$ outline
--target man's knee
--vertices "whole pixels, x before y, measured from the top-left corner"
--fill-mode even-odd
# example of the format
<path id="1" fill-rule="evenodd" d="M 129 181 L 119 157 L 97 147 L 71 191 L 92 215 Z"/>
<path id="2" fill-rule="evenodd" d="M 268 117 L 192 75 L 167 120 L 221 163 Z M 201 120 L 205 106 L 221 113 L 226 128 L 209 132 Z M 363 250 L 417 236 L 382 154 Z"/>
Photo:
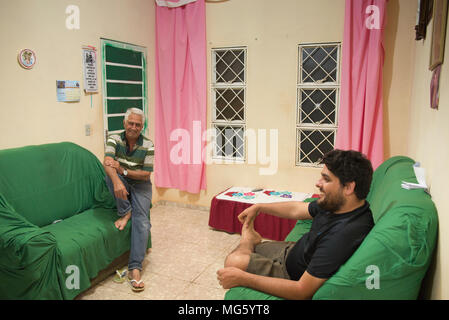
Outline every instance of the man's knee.
<path id="1" fill-rule="evenodd" d="M 151 190 L 149 191 L 141 190 L 133 188 L 132 192 L 131 193 L 131 200 L 132 206 L 135 211 L 139 211 L 142 215 L 147 216 L 149 214 L 151 206 Z"/>
<path id="2" fill-rule="evenodd" d="M 247 268 L 250 260 L 250 256 L 246 254 L 242 254 L 237 252 L 232 252 L 226 257 L 224 265 L 226 267 L 235 267 L 240 269 L 244 271 L 246 271 Z"/>

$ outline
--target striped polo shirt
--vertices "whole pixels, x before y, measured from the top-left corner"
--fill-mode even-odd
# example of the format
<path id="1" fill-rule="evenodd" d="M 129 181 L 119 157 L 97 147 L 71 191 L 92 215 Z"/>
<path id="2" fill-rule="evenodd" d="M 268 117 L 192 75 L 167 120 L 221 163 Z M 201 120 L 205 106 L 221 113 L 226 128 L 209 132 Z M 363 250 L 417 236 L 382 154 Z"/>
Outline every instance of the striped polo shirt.
<path id="1" fill-rule="evenodd" d="M 105 155 L 113 158 L 120 163 L 123 168 L 133 170 L 142 170 L 150 172 L 153 172 L 154 154 L 154 145 L 152 141 L 141 134 L 138 139 L 132 150 L 128 150 L 127 140 L 125 134 L 125 130 L 124 132 L 109 135 L 106 144 L 105 151 Z"/>

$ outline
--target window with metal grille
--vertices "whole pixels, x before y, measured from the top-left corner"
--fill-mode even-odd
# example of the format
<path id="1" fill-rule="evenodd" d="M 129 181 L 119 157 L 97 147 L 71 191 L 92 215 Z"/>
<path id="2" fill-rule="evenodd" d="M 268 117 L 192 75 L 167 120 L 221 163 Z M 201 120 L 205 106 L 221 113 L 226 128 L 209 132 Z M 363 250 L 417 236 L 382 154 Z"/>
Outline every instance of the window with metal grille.
<path id="1" fill-rule="evenodd" d="M 297 87 L 297 111 L 296 128 L 297 134 L 296 151 L 296 165 L 307 166 L 319 166 L 319 162 L 321 158 L 325 153 L 334 149 L 336 133 L 338 126 L 338 114 L 340 79 L 339 68 L 340 70 L 340 43 L 328 43 L 326 44 L 306 44 L 298 46 L 299 67 Z"/>
<path id="2" fill-rule="evenodd" d="M 101 38 L 102 56 L 103 90 L 104 122 L 105 138 L 108 134 L 119 132 L 124 130 L 123 123 L 124 116 L 127 109 L 133 107 L 143 110 L 147 119 L 146 68 L 146 48 L 121 42 Z M 146 122 L 143 133 L 147 132 L 148 126 Z"/>
<path id="3" fill-rule="evenodd" d="M 217 159 L 245 160 L 245 141 L 244 137 L 245 129 L 246 79 L 246 47 L 236 47 L 234 48 L 222 48 L 212 49 L 212 98 L 213 100 L 212 125 L 215 131 L 214 151 L 213 157 Z"/>

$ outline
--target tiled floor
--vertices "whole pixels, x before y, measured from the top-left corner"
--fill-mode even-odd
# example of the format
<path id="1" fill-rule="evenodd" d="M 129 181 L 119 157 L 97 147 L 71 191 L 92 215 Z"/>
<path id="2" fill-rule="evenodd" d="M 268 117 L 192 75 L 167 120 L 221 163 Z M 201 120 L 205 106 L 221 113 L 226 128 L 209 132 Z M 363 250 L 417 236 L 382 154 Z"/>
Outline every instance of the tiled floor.
<path id="1" fill-rule="evenodd" d="M 226 255 L 236 247 L 241 236 L 237 234 L 230 234 L 212 229 L 208 226 L 209 212 L 204 210 L 197 210 L 172 206 L 158 205 L 151 209 L 152 237 L 152 249 L 144 260 L 142 277 L 146 287 L 143 292 L 136 293 L 132 291 L 127 282 L 119 284 L 112 281 L 113 275 L 94 287 L 79 296 L 79 299 L 93 300 L 114 299 L 123 300 L 127 299 L 172 300 L 186 299 L 191 300 L 222 300 L 226 291 L 219 284 L 216 278 L 216 271 L 222 267 Z"/>

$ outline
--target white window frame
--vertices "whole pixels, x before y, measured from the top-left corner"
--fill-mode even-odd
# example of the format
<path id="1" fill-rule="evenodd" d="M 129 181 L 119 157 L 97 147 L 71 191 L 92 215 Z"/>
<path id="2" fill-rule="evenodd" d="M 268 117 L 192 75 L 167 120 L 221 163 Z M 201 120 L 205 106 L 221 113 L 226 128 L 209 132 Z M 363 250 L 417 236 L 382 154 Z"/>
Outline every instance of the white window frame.
<path id="1" fill-rule="evenodd" d="M 212 114 L 211 116 L 212 128 L 217 132 L 217 126 L 240 127 L 243 131 L 243 148 L 242 146 L 243 154 L 235 157 L 223 156 L 217 154 L 217 141 L 218 135 L 215 135 L 215 139 L 213 142 L 213 152 L 212 157 L 213 159 L 237 162 L 244 162 L 246 158 L 246 143 L 245 139 L 246 125 L 246 116 L 247 72 L 247 46 L 240 46 L 236 47 L 226 47 L 212 48 L 211 51 L 212 60 L 211 97 Z M 216 64 L 217 63 L 216 56 L 216 52 L 223 51 L 230 51 L 233 50 L 243 50 L 244 54 L 243 69 L 243 82 L 221 82 L 217 81 Z M 239 90 L 238 89 L 243 90 L 243 119 L 225 120 L 221 119 L 217 119 L 217 115 L 219 112 L 216 105 L 217 97 L 217 90 L 226 90 L 227 89 Z"/>
<path id="2" fill-rule="evenodd" d="M 304 130 L 320 131 L 324 133 L 330 132 L 334 133 L 332 144 L 335 147 L 335 140 L 338 128 L 340 83 L 341 55 L 341 42 L 330 42 L 326 43 L 314 43 L 298 44 L 297 93 L 296 118 L 296 153 L 295 158 L 296 166 L 311 167 L 323 167 L 319 162 L 311 163 L 313 162 L 302 161 L 305 159 L 300 159 L 301 147 L 300 142 L 301 132 Z M 302 61 L 303 63 L 302 49 L 306 47 L 324 47 L 327 46 L 337 46 L 337 64 L 336 77 L 335 81 L 325 82 L 303 82 L 302 75 L 303 70 Z M 302 91 L 307 89 L 312 90 L 335 90 L 335 123 L 325 124 L 319 122 L 312 123 L 310 122 L 304 122 L 301 118 L 301 113 Z M 321 143 L 325 141 L 324 139 L 322 142 L 317 145 L 314 144 L 315 147 L 312 151 L 318 148 Z"/>

